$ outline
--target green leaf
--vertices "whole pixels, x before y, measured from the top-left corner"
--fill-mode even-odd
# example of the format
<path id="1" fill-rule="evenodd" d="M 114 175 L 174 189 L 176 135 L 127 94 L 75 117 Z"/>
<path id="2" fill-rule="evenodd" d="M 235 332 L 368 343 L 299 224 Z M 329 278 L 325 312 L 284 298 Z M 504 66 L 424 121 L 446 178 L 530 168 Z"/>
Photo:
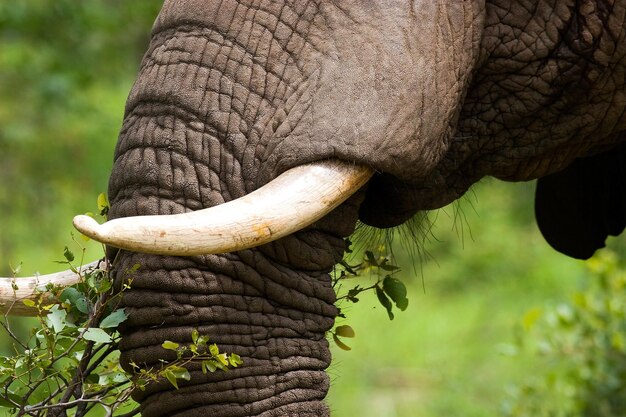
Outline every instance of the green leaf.
<path id="1" fill-rule="evenodd" d="M 388 264 L 389 260 L 386 258 L 380 263 L 379 267 L 384 270 L 387 271 L 395 271 L 400 269 L 399 267 L 394 265 Z"/>
<path id="2" fill-rule="evenodd" d="M 12 370 L 13 366 L 12 358 L 7 357 L 3 356 L 0 356 L 0 372 L 4 372 L 6 370 Z"/>
<path id="3" fill-rule="evenodd" d="M 35 302 L 33 300 L 29 299 L 25 299 L 21 301 L 25 306 L 30 307 L 35 307 Z"/>
<path id="4" fill-rule="evenodd" d="M 180 345 L 177 343 L 171 341 L 167 341 L 167 340 L 161 344 L 164 349 L 176 351 Z"/>
<path id="5" fill-rule="evenodd" d="M 53 328 L 55 333 L 60 333 L 67 325 L 66 318 L 68 313 L 64 309 L 60 309 L 58 305 L 54 305 L 46 317 L 47 317 L 48 322 Z"/>
<path id="6" fill-rule="evenodd" d="M 75 258 L 73 252 L 66 246 L 65 245 L 64 252 L 64 256 L 67 261 L 70 262 L 74 261 Z"/>
<path id="7" fill-rule="evenodd" d="M 378 266 L 378 263 L 376 259 L 371 251 L 366 251 L 365 254 L 366 260 L 369 265 L 374 266 Z"/>
<path id="8" fill-rule="evenodd" d="M 199 333 L 197 329 L 193 329 L 192 332 L 191 336 L 192 338 L 192 342 L 197 345 L 198 343 Z"/>
<path id="9" fill-rule="evenodd" d="M 67 302 L 69 304 L 74 304 L 75 300 L 83 296 L 83 294 L 73 287 L 66 287 L 62 292 L 60 296 L 60 300 L 63 302 Z"/>
<path id="10" fill-rule="evenodd" d="M 83 334 L 83 338 L 97 343 L 110 343 L 111 339 L 110 335 L 103 330 L 99 328 L 90 327 L 92 328 L 87 328 Z"/>
<path id="11" fill-rule="evenodd" d="M 381 304 L 387 311 L 390 320 L 394 320 L 394 316 L 392 312 L 392 304 L 385 294 L 383 290 L 378 284 L 375 288 L 376 294 L 378 299 Z"/>
<path id="12" fill-rule="evenodd" d="M 353 268 L 356 268 L 348 264 L 345 260 L 341 260 L 339 263 L 344 267 L 346 271 L 353 275 L 358 275 L 358 272 Z"/>
<path id="13" fill-rule="evenodd" d="M 165 377 L 176 389 L 180 389 L 177 382 L 178 379 L 183 379 L 187 381 L 191 380 L 191 376 L 187 369 L 174 365 L 173 365 L 168 367 L 161 371 L 161 375 Z"/>
<path id="14" fill-rule="evenodd" d="M 390 276 L 386 276 L 383 282 L 383 290 L 393 301 L 400 310 L 403 311 L 408 307 L 407 291 L 405 285 L 399 280 Z"/>
<path id="15" fill-rule="evenodd" d="M 176 376 L 174 374 L 170 369 L 165 369 L 161 374 L 177 389 L 179 389 Z"/>
<path id="16" fill-rule="evenodd" d="M 227 366 L 222 363 L 218 361 L 215 362 L 215 363 L 218 369 L 222 370 L 223 371 L 227 371 L 229 370 Z"/>
<path id="17" fill-rule="evenodd" d="M 98 293 L 103 293 L 109 290 L 112 285 L 111 281 L 106 274 L 106 272 L 100 270 L 96 270 L 86 275 L 86 282 L 88 287 L 94 289 Z"/>
<path id="18" fill-rule="evenodd" d="M 222 353 L 220 354 L 215 356 L 218 362 L 225 366 L 228 366 L 228 360 L 227 355 L 226 353 Z"/>
<path id="19" fill-rule="evenodd" d="M 347 297 L 352 300 L 356 300 L 353 302 L 358 302 L 358 299 L 355 297 L 358 295 L 362 292 L 362 290 L 358 284 L 357 286 L 349 290 L 347 294 Z"/>
<path id="20" fill-rule="evenodd" d="M 118 383 L 128 382 L 129 380 L 129 375 L 123 372 L 116 372 L 115 374 L 114 372 L 113 379 L 112 377 L 113 382 Z"/>
<path id="21" fill-rule="evenodd" d="M 205 335 L 200 335 L 197 340 L 197 342 L 196 342 L 199 347 L 205 347 L 209 340 L 209 337 Z"/>
<path id="22" fill-rule="evenodd" d="M 231 353 L 228 358 L 229 363 L 232 367 L 236 367 L 244 363 L 240 356 L 234 353 Z"/>
<path id="23" fill-rule="evenodd" d="M 85 382 L 87 383 L 94 384 L 98 384 L 100 380 L 100 378 L 97 374 L 91 373 L 92 374 L 88 374 L 84 379 Z"/>
<path id="24" fill-rule="evenodd" d="M 341 337 L 352 338 L 356 337 L 355 336 L 355 332 L 351 326 L 347 325 L 341 325 L 343 326 L 338 326 L 335 330 L 335 334 L 336 334 Z"/>
<path id="25" fill-rule="evenodd" d="M 97 204 L 100 216 L 105 216 L 108 214 L 109 208 L 109 203 L 107 197 L 105 193 L 100 193 L 97 198 Z"/>
<path id="26" fill-rule="evenodd" d="M 21 405 L 24 402 L 21 396 L 14 394 L 9 392 L 7 396 L 4 395 L 4 390 L 3 393 L 0 397 L 0 407 L 9 408 L 15 408 L 15 404 Z"/>
<path id="27" fill-rule="evenodd" d="M 215 344 L 213 344 L 209 346 L 209 351 L 212 356 L 216 356 L 219 355 L 219 349 L 217 345 Z"/>
<path id="28" fill-rule="evenodd" d="M 202 369 L 203 373 L 211 372 L 212 373 L 216 371 L 217 367 L 215 363 L 216 362 L 211 359 L 207 359 L 207 360 L 202 361 Z"/>
<path id="29" fill-rule="evenodd" d="M 128 317 L 123 308 L 114 311 L 106 317 L 101 321 L 99 326 L 102 328 L 117 328 L 119 324 L 126 320 Z"/>
<path id="30" fill-rule="evenodd" d="M 23 356 L 19 356 L 16 361 L 14 367 L 16 370 L 24 366 L 27 362 L 27 358 L 26 358 Z"/>
<path id="31" fill-rule="evenodd" d="M 191 380 L 191 376 L 189 372 L 186 368 L 180 366 L 172 365 L 169 368 L 173 375 L 178 379 L 183 379 L 187 381 Z"/>
<path id="32" fill-rule="evenodd" d="M 57 335 L 57 339 L 55 345 L 55 349 L 62 353 L 68 350 L 76 341 L 76 336 L 78 333 L 78 329 L 70 329 L 66 327 L 64 333 L 71 330 L 73 337 L 68 337 L 60 335 Z M 86 342 L 83 340 L 76 343 L 73 350 L 77 351 L 84 350 Z"/>
<path id="33" fill-rule="evenodd" d="M 77 300 L 76 299 L 75 305 L 77 309 L 81 312 L 85 314 L 89 314 L 92 306 L 90 301 L 86 297 L 82 297 Z"/>
<path id="34" fill-rule="evenodd" d="M 396 301 L 396 305 L 401 311 L 405 311 L 408 306 L 409 300 L 406 298 L 399 300 Z"/>
<path id="35" fill-rule="evenodd" d="M 351 347 L 350 347 L 344 343 L 338 338 L 336 334 L 333 334 L 333 339 L 336 345 L 341 349 L 346 351 L 350 351 L 351 349 Z"/>
<path id="36" fill-rule="evenodd" d="M 65 288 L 61 294 L 60 298 L 62 302 L 67 303 L 75 307 L 79 311 L 85 314 L 89 314 L 91 307 L 91 302 L 87 298 L 85 294 L 73 287 Z"/>

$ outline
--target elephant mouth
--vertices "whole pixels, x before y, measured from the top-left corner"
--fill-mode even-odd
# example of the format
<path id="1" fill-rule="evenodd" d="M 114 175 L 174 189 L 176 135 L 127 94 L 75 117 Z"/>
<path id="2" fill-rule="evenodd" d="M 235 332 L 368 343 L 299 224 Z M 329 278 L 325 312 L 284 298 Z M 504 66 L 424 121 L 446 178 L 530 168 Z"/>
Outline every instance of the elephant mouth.
<path id="1" fill-rule="evenodd" d="M 272 242 L 304 228 L 325 216 L 346 200 L 368 182 L 374 172 L 370 167 L 337 160 L 329 160 L 293 167 L 257 190 L 241 198 L 213 207 L 181 214 L 126 217 L 99 224 L 91 217 L 81 215 L 74 218 L 74 226 L 83 234 L 101 243 L 129 251 L 174 256 L 189 256 L 231 252 L 250 248 Z M 16 301 L 34 296 L 41 287 L 49 283 L 59 286 L 72 285 L 80 280 L 80 275 L 73 271 L 66 271 L 39 277 L 19 278 L 22 290 L 18 293 L 14 289 L 14 278 L 0 278 L 0 309 L 14 314 L 29 315 L 28 309 L 13 310 L 9 309 Z"/>

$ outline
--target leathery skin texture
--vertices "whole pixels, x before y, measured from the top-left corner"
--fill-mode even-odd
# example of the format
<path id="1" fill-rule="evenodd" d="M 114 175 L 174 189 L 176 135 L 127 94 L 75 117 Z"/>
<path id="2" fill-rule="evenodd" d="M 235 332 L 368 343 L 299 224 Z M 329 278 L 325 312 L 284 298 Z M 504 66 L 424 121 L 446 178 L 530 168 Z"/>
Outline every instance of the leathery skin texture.
<path id="1" fill-rule="evenodd" d="M 238 353 L 245 364 L 228 372 L 202 373 L 199 364 L 187 366 L 193 377 L 189 383 L 179 381 L 180 389 L 176 390 L 166 381 L 150 385 L 146 391 L 138 391 L 135 397 L 142 405 L 142 416 L 325 416 L 329 413 L 324 401 L 330 382 L 325 371 L 331 360 L 325 332 L 332 327 L 337 311 L 334 306 L 335 296 L 329 273 L 342 256 L 345 248 L 344 237 L 352 233 L 363 194 L 358 193 L 328 216 L 305 230 L 262 247 L 229 254 L 188 257 L 166 257 L 124 252 L 118 252 L 116 267 L 119 286 L 122 280 L 132 279 L 130 289 L 124 292 L 123 303 L 129 316 L 122 329 L 121 363 L 132 362 L 148 368 L 159 365 L 161 359 L 175 359 L 172 353 L 160 348 L 164 339 L 182 343 L 190 343 L 193 328 L 210 337 L 223 351 Z M 115 215 L 126 214 L 141 206 L 143 213 L 184 212 L 185 208 L 169 201 L 144 201 L 138 196 L 131 205 L 117 201 Z M 124 273 L 137 264 L 141 267 L 129 276 Z M 151 161 L 149 156 L 144 155 L 140 164 Z"/>
<path id="2" fill-rule="evenodd" d="M 142 416 L 323 416 L 329 413 L 323 401 L 330 382 L 324 371 L 331 360 L 325 333 L 332 326 L 336 311 L 328 271 L 336 259 L 323 265 L 312 265 L 318 260 L 308 259 L 302 270 L 293 265 L 287 266 L 259 250 L 249 250 L 234 254 L 202 257 L 196 259 L 151 257 L 138 254 L 124 257 L 119 267 L 123 269 L 136 263 L 146 266 L 133 275 L 132 288 L 123 297 L 130 318 L 124 329 L 122 361 L 131 360 L 143 366 L 158 366 L 157 359 L 174 359 L 159 346 L 165 339 L 189 344 L 192 329 L 197 328 L 201 334 L 205 334 L 224 351 L 238 353 L 245 362 L 238 369 L 202 374 L 199 366 L 188 366 L 192 376 L 190 383 L 181 382 L 177 391 L 167 382 L 153 384 L 145 391 L 137 393 L 135 398 L 142 403 Z M 304 250 L 313 254 L 310 244 L 317 245 L 317 240 L 332 241 L 335 247 L 315 247 L 315 251 L 342 253 L 343 239 L 318 236 L 312 231 L 290 242 L 281 243 L 280 251 Z"/>
<path id="3" fill-rule="evenodd" d="M 331 359 L 325 332 L 332 327 L 337 311 L 333 304 L 335 296 L 328 273 L 344 254 L 344 238 L 352 232 L 363 197 L 360 193 L 310 228 L 264 247 L 229 254 L 184 258 L 173 258 L 118 252 L 117 276 L 120 281 L 132 264 L 142 265 L 132 276 L 131 289 L 124 293 L 123 302 L 130 316 L 123 329 L 122 358 L 148 368 L 173 355 L 160 347 L 164 339 L 187 344 L 194 328 L 207 335 L 224 351 L 240 354 L 244 363 L 240 368 L 203 375 L 198 365 L 189 367 L 193 378 L 176 390 L 167 382 L 152 384 L 146 391 L 135 393 L 145 416 L 322 416 L 330 414 L 323 401 L 330 383 L 325 371 Z M 115 162 L 110 184 L 111 218 L 136 215 L 178 213 L 216 205 L 244 195 L 258 186 L 260 168 L 266 153 L 261 141 L 277 105 L 296 93 L 289 80 L 301 76 L 300 72 L 253 62 L 261 55 L 214 28 L 177 24 L 169 28 L 167 20 L 156 24 L 153 40 L 127 105 L 126 115 L 116 150 Z M 243 83 L 256 71 L 262 71 L 268 85 L 256 83 L 252 91 Z M 233 21 L 219 22 L 234 31 L 242 30 Z M 268 84 L 280 75 L 280 84 Z"/>
<path id="4" fill-rule="evenodd" d="M 160 347 L 162 341 L 189 342 L 194 328 L 207 335 L 225 351 L 241 354 L 245 365 L 235 370 L 204 375 L 192 366 L 192 380 L 176 391 L 165 381 L 136 394 L 145 416 L 327 416 L 329 411 L 323 402 L 329 383 L 324 371 L 331 360 L 325 335 L 337 313 L 328 273 L 344 254 L 344 240 L 358 219 L 380 228 L 399 225 L 419 210 L 440 207 L 462 195 L 472 183 L 489 174 L 511 180 L 526 180 L 557 172 L 575 159 L 607 148 L 626 127 L 624 112 L 624 1 L 607 1 L 388 1 L 257 1 L 167 0 L 155 24 L 152 39 L 127 105 L 110 182 L 111 218 L 140 215 L 181 213 L 218 205 L 250 193 L 289 168 L 312 161 L 334 158 L 369 165 L 378 172 L 368 187 L 312 227 L 269 245 L 231 254 L 175 258 L 118 252 L 116 268 L 119 282 L 133 264 L 141 264 L 122 300 L 131 315 L 123 330 L 123 360 L 149 367 L 173 355 Z"/>

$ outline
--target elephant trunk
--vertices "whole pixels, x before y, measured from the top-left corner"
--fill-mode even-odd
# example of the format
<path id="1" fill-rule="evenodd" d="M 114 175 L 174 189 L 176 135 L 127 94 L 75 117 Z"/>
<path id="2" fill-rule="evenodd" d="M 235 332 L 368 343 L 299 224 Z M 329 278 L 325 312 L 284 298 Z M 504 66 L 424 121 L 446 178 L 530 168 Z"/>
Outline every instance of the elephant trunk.
<path id="1" fill-rule="evenodd" d="M 407 166 L 425 176 L 443 154 L 446 142 L 437 140 L 449 130 L 455 107 L 431 123 L 420 123 L 425 94 L 420 86 L 443 88 L 448 84 L 430 75 L 457 74 L 457 67 L 442 72 L 428 69 L 439 60 L 434 45 L 448 45 L 447 31 L 442 42 L 421 42 L 422 36 L 381 16 L 388 5 L 357 4 L 362 10 L 353 15 L 331 2 L 271 2 L 257 6 L 231 1 L 166 1 L 154 27 L 151 42 L 128 100 L 109 185 L 111 220 L 134 216 L 175 215 L 218 207 L 244 198 L 295 167 L 332 159 L 351 164 L 356 161 L 379 171 L 401 172 L 404 179 L 412 176 L 402 170 Z M 130 316 L 122 331 L 122 361 L 149 368 L 159 366 L 162 360 L 173 359 L 173 353 L 160 347 L 165 340 L 188 344 L 195 327 L 225 351 L 241 355 L 244 365 L 227 372 L 202 373 L 199 366 L 191 365 L 192 378 L 176 390 L 165 380 L 136 393 L 144 416 L 327 416 L 329 411 L 323 402 L 329 383 L 324 371 L 331 359 L 325 334 L 332 326 L 337 310 L 329 273 L 344 253 L 344 240 L 353 230 L 365 192 L 359 191 L 324 217 L 304 229 L 257 248 L 226 254 L 174 257 L 110 250 L 109 257 L 115 260 L 119 280 L 132 265 L 141 264 L 122 300 Z M 396 13 L 424 24 L 448 9 L 425 3 L 416 12 L 395 6 Z M 376 47 L 371 41 L 377 34 L 357 21 L 368 9 L 385 32 L 384 43 Z M 407 43 L 417 43 L 418 59 L 394 52 Z M 461 21 L 459 32 L 464 33 L 468 7 L 464 3 L 452 11 Z M 445 99 L 455 103 L 463 82 L 452 76 L 454 83 Z M 402 105 L 386 105 L 390 99 L 402 99 Z M 407 154 L 416 157 L 404 164 Z"/>
<path id="2" fill-rule="evenodd" d="M 131 288 L 124 293 L 123 302 L 130 317 L 122 331 L 122 363 L 132 363 L 148 368 L 158 368 L 163 360 L 174 360 L 176 355 L 160 346 L 166 339 L 181 344 L 190 343 L 193 328 L 210 338 L 223 352 L 236 353 L 242 357 L 243 365 L 232 370 L 203 374 L 199 363 L 188 366 L 192 378 L 177 390 L 167 381 L 155 382 L 144 391 L 136 391 L 136 398 L 142 405 L 143 417 L 164 416 L 326 416 L 330 413 L 323 401 L 329 386 L 329 379 L 325 372 L 330 362 L 330 352 L 325 333 L 332 327 L 337 311 L 334 305 L 335 297 L 329 272 L 343 254 L 344 240 L 320 230 L 311 229 L 259 248 L 228 254 L 181 258 L 121 252 L 117 276 L 125 276 L 124 271 L 137 263 L 143 266 L 132 275 Z M 353 213 L 357 206 L 348 204 Z"/>
<path id="3" fill-rule="evenodd" d="M 124 291 L 122 300 L 129 317 L 122 329 L 121 360 L 129 370 L 131 363 L 148 369 L 161 367 L 161 361 L 175 359 L 174 352 L 162 348 L 162 342 L 190 343 L 195 328 L 223 351 L 240 355 L 244 364 L 232 370 L 203 374 L 200 364 L 190 364 L 191 381 L 179 381 L 179 390 L 166 381 L 159 381 L 136 393 L 144 417 L 167 416 L 327 416 L 329 411 L 323 402 L 329 383 L 325 370 L 331 360 L 325 335 L 336 317 L 335 298 L 329 273 L 342 256 L 345 248 L 344 237 L 352 233 L 365 192 L 359 191 L 324 217 L 303 230 L 256 248 L 223 254 L 176 257 L 109 249 L 109 258 L 115 260 L 117 284 L 135 264 L 140 266 L 130 277 L 130 288 Z M 216 144 L 221 138 L 190 128 L 188 120 L 175 111 L 181 107 L 166 103 L 143 102 L 129 107 L 120 137 L 109 189 L 111 219 L 141 215 L 162 215 L 177 214 L 221 205 L 250 193 L 243 176 L 227 174 L 249 168 Z M 187 153 L 172 152 L 170 148 L 183 139 Z"/>

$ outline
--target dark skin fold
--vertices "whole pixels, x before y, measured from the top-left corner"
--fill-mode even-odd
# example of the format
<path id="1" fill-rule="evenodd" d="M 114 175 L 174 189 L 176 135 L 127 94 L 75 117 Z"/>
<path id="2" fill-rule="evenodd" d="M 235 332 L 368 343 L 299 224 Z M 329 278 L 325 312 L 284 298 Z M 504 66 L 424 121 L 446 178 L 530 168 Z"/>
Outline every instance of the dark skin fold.
<path id="1" fill-rule="evenodd" d="M 377 227 L 398 226 L 420 210 L 438 208 L 461 196 L 475 182 L 488 175 L 510 180 L 528 180 L 559 172 L 576 160 L 608 150 L 622 140 L 624 131 L 625 1 L 527 1 L 305 2 L 282 3 L 194 0 L 166 1 L 153 29 L 152 39 L 127 105 L 110 182 L 111 218 L 140 215 L 180 213 L 218 205 L 250 193 L 286 170 L 305 163 L 333 158 L 368 165 L 378 172 L 368 186 L 328 216 L 303 231 L 266 246 L 230 254 L 177 258 L 119 252 L 118 277 L 135 262 L 141 265 L 123 299 L 131 315 L 123 330 L 123 360 L 151 366 L 168 355 L 159 345 L 165 340 L 189 342 L 193 327 L 210 336 L 223 350 L 240 354 L 245 365 L 231 372 L 206 375 L 194 369 L 192 380 L 177 391 L 164 382 L 137 394 L 145 416 L 324 416 L 330 356 L 325 336 L 337 313 L 328 273 L 343 255 L 345 241 L 358 219 Z M 545 225 L 573 205 L 556 206 L 547 199 L 537 210 Z M 575 228 L 575 222 L 544 229 L 551 243 L 571 239 L 560 230 Z M 595 215 L 589 217 L 595 243 L 618 228 L 613 223 L 596 237 Z M 614 176 L 615 170 L 595 171 L 589 186 Z M 623 191 L 621 176 L 610 190 Z M 567 194 L 578 187 L 558 187 Z M 587 239 L 590 235 L 583 231 L 576 238 Z"/>

